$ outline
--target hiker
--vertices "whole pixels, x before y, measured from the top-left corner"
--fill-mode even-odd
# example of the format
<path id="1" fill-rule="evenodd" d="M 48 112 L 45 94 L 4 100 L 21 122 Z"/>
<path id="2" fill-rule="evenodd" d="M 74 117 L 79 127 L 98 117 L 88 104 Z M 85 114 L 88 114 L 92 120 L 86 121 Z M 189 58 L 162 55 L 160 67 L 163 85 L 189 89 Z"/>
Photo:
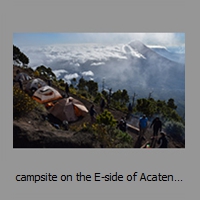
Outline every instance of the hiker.
<path id="1" fill-rule="evenodd" d="M 105 104 L 105 100 L 106 99 L 102 98 L 100 104 L 101 112 L 105 111 L 104 110 Z"/>
<path id="2" fill-rule="evenodd" d="M 68 124 L 69 124 L 67 120 L 65 120 L 63 121 L 63 125 L 66 131 L 67 129 L 68 131 Z"/>
<path id="3" fill-rule="evenodd" d="M 52 80 L 50 79 L 48 79 L 47 82 L 49 86 L 52 86 Z"/>
<path id="4" fill-rule="evenodd" d="M 125 117 L 121 117 L 120 121 L 118 122 L 117 129 L 118 127 L 121 131 L 126 132 L 126 128 L 127 129 Z"/>
<path id="5" fill-rule="evenodd" d="M 140 116 L 139 123 L 139 129 L 140 131 L 139 136 L 140 138 L 144 138 L 145 140 L 145 136 L 144 136 L 148 126 L 148 119 L 145 114 L 141 117 Z"/>
<path id="6" fill-rule="evenodd" d="M 128 120 L 131 115 L 133 108 L 131 103 L 129 101 L 128 108 L 127 118 Z"/>
<path id="7" fill-rule="evenodd" d="M 132 106 L 130 102 L 129 101 L 128 109 L 129 113 L 132 113 Z"/>
<path id="8" fill-rule="evenodd" d="M 127 129 L 127 124 L 125 116 L 123 119 L 124 119 L 123 126 L 124 129 L 123 129 L 125 133 Z"/>
<path id="9" fill-rule="evenodd" d="M 91 105 L 93 106 L 91 106 L 89 111 L 91 119 L 91 123 L 93 123 L 95 120 L 95 116 L 97 113 L 95 109 L 94 108 L 94 104 Z"/>
<path id="10" fill-rule="evenodd" d="M 151 138 L 157 138 L 158 134 L 158 131 L 160 131 L 161 133 L 162 129 L 162 123 L 159 118 L 160 117 L 156 117 L 152 122 L 150 126 L 150 129 L 153 125 L 153 137 Z"/>
<path id="11" fill-rule="evenodd" d="M 158 145 L 158 148 L 168 148 L 168 141 L 166 137 L 166 134 L 165 133 L 161 131 L 160 133 L 161 137 L 159 138 L 157 144 L 158 142 L 159 147 Z"/>
<path id="12" fill-rule="evenodd" d="M 69 96 L 69 86 L 67 82 L 66 81 L 65 87 L 65 91 L 68 98 Z"/>

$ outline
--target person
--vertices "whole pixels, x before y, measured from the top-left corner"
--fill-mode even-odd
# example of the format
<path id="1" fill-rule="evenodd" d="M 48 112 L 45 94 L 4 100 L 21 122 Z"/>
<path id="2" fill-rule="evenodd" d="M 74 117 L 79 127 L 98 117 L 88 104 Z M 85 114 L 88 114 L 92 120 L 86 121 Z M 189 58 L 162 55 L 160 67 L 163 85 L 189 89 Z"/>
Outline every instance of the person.
<path id="1" fill-rule="evenodd" d="M 49 78 L 47 81 L 48 85 L 51 86 L 52 86 L 52 80 Z"/>
<path id="2" fill-rule="evenodd" d="M 69 96 L 69 87 L 67 81 L 65 85 L 65 91 L 68 98 Z"/>
<path id="3" fill-rule="evenodd" d="M 63 125 L 66 131 L 67 129 L 68 131 L 68 124 L 69 124 L 67 120 L 65 120 L 63 121 Z"/>
<path id="4" fill-rule="evenodd" d="M 159 138 L 157 144 L 158 142 L 159 147 L 158 145 L 158 148 L 168 148 L 168 141 L 166 137 L 166 134 L 165 133 L 161 131 L 160 133 L 161 137 Z"/>
<path id="5" fill-rule="evenodd" d="M 121 117 L 121 118 L 117 125 L 117 128 L 124 132 L 126 132 L 126 122 L 125 117 Z"/>
<path id="6" fill-rule="evenodd" d="M 140 138 L 144 138 L 145 140 L 145 136 L 144 136 L 148 126 L 148 119 L 145 114 L 141 117 L 140 116 L 139 123 L 139 129 L 140 131 L 139 136 Z"/>
<path id="7" fill-rule="evenodd" d="M 102 113 L 104 111 L 105 103 L 105 99 L 103 98 L 102 97 L 100 105 L 101 111 Z"/>
<path id="8" fill-rule="evenodd" d="M 132 106 L 130 102 L 129 101 L 128 109 L 129 113 L 132 113 Z"/>
<path id="9" fill-rule="evenodd" d="M 150 126 L 151 129 L 153 125 L 153 137 L 151 138 L 157 138 L 158 134 L 158 131 L 160 131 L 161 133 L 162 129 L 162 122 L 161 122 L 159 117 L 156 117 L 152 122 Z"/>
<path id="10" fill-rule="evenodd" d="M 89 111 L 91 119 L 91 123 L 93 123 L 95 120 L 95 116 L 97 113 L 95 109 L 94 108 L 94 104 L 91 105 L 93 106 L 91 106 Z"/>

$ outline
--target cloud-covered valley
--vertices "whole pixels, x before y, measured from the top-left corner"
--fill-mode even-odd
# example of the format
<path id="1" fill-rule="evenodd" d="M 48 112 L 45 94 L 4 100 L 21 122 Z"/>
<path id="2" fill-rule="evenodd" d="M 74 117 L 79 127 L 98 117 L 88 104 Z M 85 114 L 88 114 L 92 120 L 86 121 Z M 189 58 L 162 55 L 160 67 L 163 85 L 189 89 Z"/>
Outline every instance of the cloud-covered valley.
<path id="1" fill-rule="evenodd" d="M 101 89 L 102 81 L 104 81 L 105 89 L 112 88 L 113 90 L 122 89 L 126 89 L 131 94 L 135 92 L 148 95 L 148 92 L 153 90 L 155 95 L 161 94 L 161 91 L 173 90 L 184 91 L 185 89 L 185 73 L 184 54 L 175 54 L 169 51 L 166 47 L 160 48 L 151 48 L 138 41 L 133 41 L 126 44 L 83 44 L 65 44 L 27 47 L 20 47 L 21 50 L 28 56 L 30 61 L 29 66 L 34 69 L 41 65 L 51 68 L 57 77 L 61 78 L 70 83 L 73 78 L 78 80 L 81 76 L 88 80 L 93 80 L 99 83 L 99 89 Z"/>

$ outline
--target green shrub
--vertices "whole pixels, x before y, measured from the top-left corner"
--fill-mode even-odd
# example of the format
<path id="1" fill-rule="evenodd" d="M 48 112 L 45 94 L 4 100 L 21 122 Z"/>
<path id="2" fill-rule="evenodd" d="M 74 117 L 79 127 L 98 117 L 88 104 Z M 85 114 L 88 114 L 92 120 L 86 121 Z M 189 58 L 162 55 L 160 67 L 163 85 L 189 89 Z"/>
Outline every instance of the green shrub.
<path id="1" fill-rule="evenodd" d="M 94 103 L 99 103 L 102 97 L 100 93 L 96 93 L 98 94 L 94 97 Z"/>
<path id="2" fill-rule="evenodd" d="M 111 126 L 102 124 L 98 124 L 96 123 L 91 126 L 85 124 L 83 129 L 84 131 L 88 131 L 95 135 L 97 141 L 100 142 L 101 146 L 104 148 L 132 148 L 133 146 L 133 141 L 132 137 L 128 134 L 119 130 L 120 129 L 116 129 L 116 127 Z"/>
<path id="3" fill-rule="evenodd" d="M 36 107 L 36 102 L 26 93 L 17 87 L 13 87 L 13 117 L 19 117 L 28 113 Z"/>
<path id="4" fill-rule="evenodd" d="M 106 125 L 115 126 L 117 122 L 114 118 L 114 117 L 111 112 L 107 111 L 109 110 L 104 110 L 104 112 L 103 112 L 99 115 L 97 116 L 96 121 L 97 123 Z"/>
<path id="5" fill-rule="evenodd" d="M 183 141 L 185 140 L 185 127 L 182 123 L 173 121 L 168 121 L 170 122 L 166 122 L 164 128 L 166 133 L 171 136 L 175 139 Z"/>

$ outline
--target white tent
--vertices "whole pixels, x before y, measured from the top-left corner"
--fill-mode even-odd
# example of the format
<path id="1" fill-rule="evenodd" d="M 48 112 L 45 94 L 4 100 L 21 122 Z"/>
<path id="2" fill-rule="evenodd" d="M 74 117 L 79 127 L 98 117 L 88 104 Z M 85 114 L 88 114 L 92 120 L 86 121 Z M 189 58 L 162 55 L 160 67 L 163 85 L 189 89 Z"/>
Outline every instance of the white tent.
<path id="1" fill-rule="evenodd" d="M 32 98 L 38 102 L 44 104 L 42 103 L 47 103 L 52 101 L 57 100 L 63 97 L 62 96 L 56 89 L 55 89 L 47 85 L 45 86 L 44 86 L 36 90 L 33 95 Z"/>

